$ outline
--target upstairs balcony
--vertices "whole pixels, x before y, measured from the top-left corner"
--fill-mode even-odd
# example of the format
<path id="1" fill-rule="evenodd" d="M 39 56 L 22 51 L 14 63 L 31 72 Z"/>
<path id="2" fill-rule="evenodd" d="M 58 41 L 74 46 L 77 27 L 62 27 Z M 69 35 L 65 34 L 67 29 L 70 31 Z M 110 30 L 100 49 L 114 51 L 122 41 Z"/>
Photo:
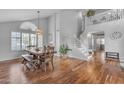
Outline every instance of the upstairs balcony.
<path id="1" fill-rule="evenodd" d="M 89 17 L 86 18 L 87 22 L 87 26 L 92 25 L 103 23 L 108 22 L 120 20 L 124 18 L 124 9 L 114 9 L 110 10 L 100 13 L 93 15 L 95 16 Z"/>

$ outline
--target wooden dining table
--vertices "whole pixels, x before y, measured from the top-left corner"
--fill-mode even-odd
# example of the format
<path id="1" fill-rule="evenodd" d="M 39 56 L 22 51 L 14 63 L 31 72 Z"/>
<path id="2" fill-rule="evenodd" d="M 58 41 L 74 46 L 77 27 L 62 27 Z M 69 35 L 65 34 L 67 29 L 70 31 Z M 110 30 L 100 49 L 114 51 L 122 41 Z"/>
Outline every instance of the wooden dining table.
<path id="1" fill-rule="evenodd" d="M 30 54 L 38 56 L 43 54 L 44 53 L 43 48 L 41 48 L 37 50 L 34 48 L 30 48 L 32 49 L 26 49 L 24 50 Z"/>
<path id="2" fill-rule="evenodd" d="M 29 53 L 29 54 L 35 56 L 33 57 L 37 57 L 35 58 L 36 62 L 36 63 L 41 64 L 40 60 L 40 56 L 44 54 L 43 48 L 39 48 L 38 50 L 35 48 L 30 48 L 23 50 Z"/>
<path id="3" fill-rule="evenodd" d="M 43 63 L 45 62 L 41 61 L 42 59 L 42 55 L 43 57 L 45 53 L 44 50 L 44 48 L 37 48 L 39 49 L 33 48 L 29 48 L 27 49 L 23 50 L 27 52 L 31 55 L 33 55 L 33 59 L 35 60 L 34 63 L 35 61 L 34 65 L 35 63 L 36 69 L 37 69 L 41 68 L 44 64 Z M 53 51 L 53 53 L 58 53 L 55 51 Z M 43 58 L 44 61 L 44 56 Z M 48 64 L 49 64 L 49 63 L 48 62 Z M 37 65 L 37 66 L 36 67 L 36 65 Z"/>
<path id="4" fill-rule="evenodd" d="M 40 56 L 44 54 L 44 49 L 43 48 L 39 48 L 37 51 L 36 48 L 31 48 L 29 49 L 25 49 L 25 51 L 32 55 L 33 55 L 37 57 L 37 61 L 41 60 L 40 59 Z M 52 52 L 55 53 L 57 53 L 57 51 Z"/>

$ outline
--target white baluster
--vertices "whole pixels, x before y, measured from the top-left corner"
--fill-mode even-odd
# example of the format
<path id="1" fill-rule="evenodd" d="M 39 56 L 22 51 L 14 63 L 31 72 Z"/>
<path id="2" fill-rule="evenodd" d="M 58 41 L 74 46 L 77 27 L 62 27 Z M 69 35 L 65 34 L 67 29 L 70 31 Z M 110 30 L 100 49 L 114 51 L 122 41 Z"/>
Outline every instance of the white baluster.
<path id="1" fill-rule="evenodd" d="M 120 9 L 121 18 L 122 20 L 122 9 Z"/>
<path id="2" fill-rule="evenodd" d="M 122 9 L 122 19 L 124 16 L 124 9 Z"/>

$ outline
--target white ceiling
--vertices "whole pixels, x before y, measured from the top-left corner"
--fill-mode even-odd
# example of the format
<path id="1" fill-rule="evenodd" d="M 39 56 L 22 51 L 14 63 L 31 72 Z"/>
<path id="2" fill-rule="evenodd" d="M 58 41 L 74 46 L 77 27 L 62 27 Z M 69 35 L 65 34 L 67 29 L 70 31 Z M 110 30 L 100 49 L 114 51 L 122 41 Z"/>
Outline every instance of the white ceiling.
<path id="1" fill-rule="evenodd" d="M 18 21 L 29 20 L 34 19 L 38 17 L 37 11 L 39 10 L 40 12 L 40 18 L 45 18 L 50 16 L 54 14 L 59 12 L 64 11 L 70 10 L 70 9 L 0 9 L 0 22 L 5 22 L 14 21 Z M 106 11 L 106 9 L 96 9 L 96 12 L 101 12 Z M 83 9 L 77 9 L 79 11 Z M 72 9 L 71 10 L 75 10 L 76 9 Z"/>
<path id="2" fill-rule="evenodd" d="M 43 18 L 50 16 L 63 10 L 61 9 L 4 9 L 0 9 L 0 22 L 16 21 L 18 21 L 29 20 L 37 18 L 38 14 L 37 13 L 38 10 L 40 11 L 40 17 Z"/>

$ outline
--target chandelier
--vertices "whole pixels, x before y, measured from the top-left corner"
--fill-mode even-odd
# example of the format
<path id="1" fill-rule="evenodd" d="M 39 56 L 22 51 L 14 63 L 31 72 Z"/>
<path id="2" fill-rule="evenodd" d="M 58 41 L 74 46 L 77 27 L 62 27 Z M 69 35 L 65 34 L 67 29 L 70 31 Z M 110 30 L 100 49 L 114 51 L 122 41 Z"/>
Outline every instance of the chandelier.
<path id="1" fill-rule="evenodd" d="M 37 11 L 38 15 L 38 20 L 37 27 L 35 31 L 37 35 L 41 35 L 42 33 L 42 32 L 39 25 L 39 15 L 40 11 Z"/>

